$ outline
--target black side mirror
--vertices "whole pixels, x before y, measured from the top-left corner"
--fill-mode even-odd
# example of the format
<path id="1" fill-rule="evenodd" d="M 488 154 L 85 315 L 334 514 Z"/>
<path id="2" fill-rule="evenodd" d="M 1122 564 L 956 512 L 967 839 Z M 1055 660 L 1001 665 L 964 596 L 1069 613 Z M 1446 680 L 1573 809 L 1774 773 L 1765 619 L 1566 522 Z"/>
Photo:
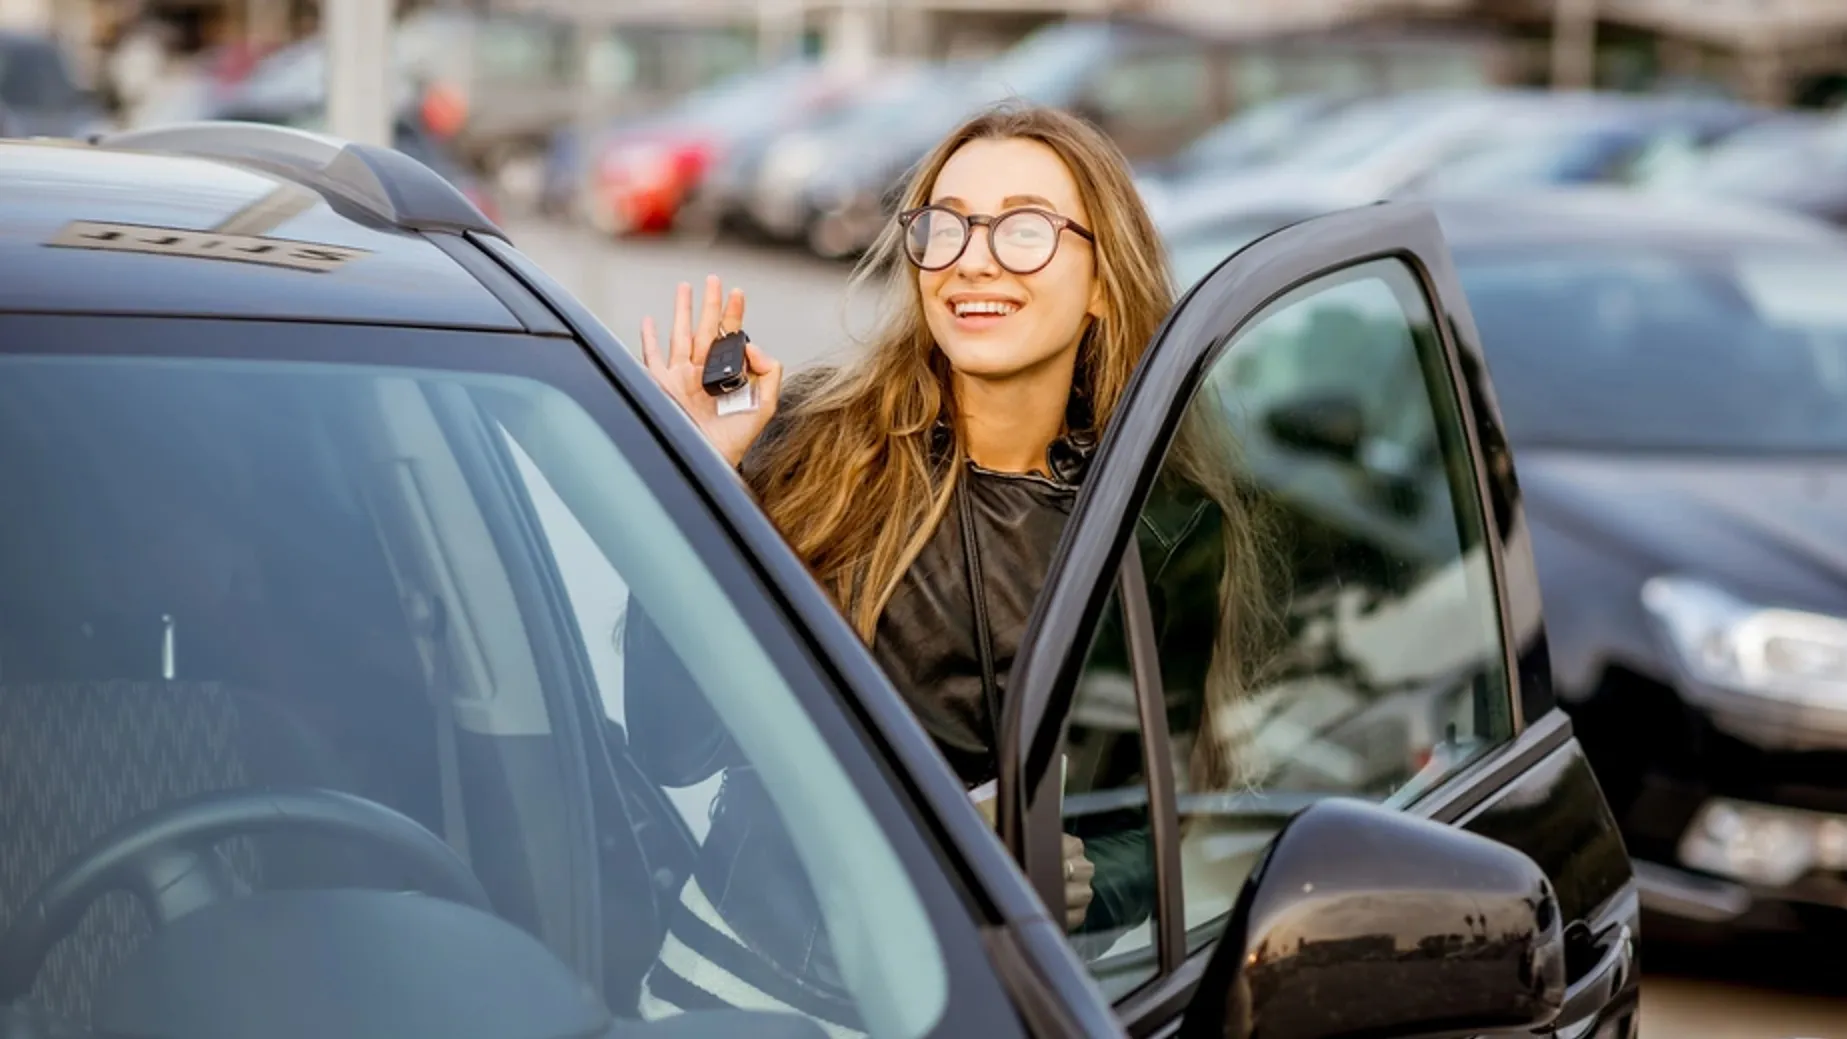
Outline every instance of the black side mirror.
<path id="1" fill-rule="evenodd" d="M 1249 878 L 1185 1017 L 1182 1036 L 1222 1039 L 1304 1039 L 1468 1036 L 1540 1028 L 1559 1016 L 1565 995 L 1565 949 L 1557 897 L 1542 870 L 1525 853 L 1478 835 L 1364 802 L 1332 798 L 1312 805 L 1287 822 Z"/>
<path id="2" fill-rule="evenodd" d="M 1350 395 L 1334 391 L 1322 391 L 1288 400 L 1270 409 L 1264 417 L 1269 434 L 1282 444 L 1301 450 L 1326 455 L 1349 461 L 1357 459 L 1365 437 L 1365 415 L 1360 402 Z"/>

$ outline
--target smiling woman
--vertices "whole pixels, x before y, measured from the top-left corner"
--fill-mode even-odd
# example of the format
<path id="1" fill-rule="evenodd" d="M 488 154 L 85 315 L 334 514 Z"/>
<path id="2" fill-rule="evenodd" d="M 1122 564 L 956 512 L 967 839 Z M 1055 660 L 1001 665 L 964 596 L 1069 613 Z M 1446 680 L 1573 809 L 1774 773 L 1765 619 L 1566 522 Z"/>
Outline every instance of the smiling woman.
<path id="1" fill-rule="evenodd" d="M 651 371 L 742 473 L 772 519 L 861 634 L 964 785 L 974 791 L 994 780 L 1006 677 L 1095 446 L 1173 298 L 1155 233 L 1117 149 L 1091 125 L 1050 109 L 1003 106 L 957 128 L 919 167 L 867 268 L 891 272 L 889 321 L 854 365 L 809 376 L 783 394 L 780 366 L 759 346 L 747 351 L 761 405 L 737 410 L 702 390 L 702 373 L 715 339 L 744 325 L 744 299 L 709 278 L 697 323 L 690 286 L 681 286 L 669 340 L 645 324 L 642 352 Z M 1229 485 L 1230 461 L 1203 448 L 1224 444 L 1190 428 L 1171 473 L 1172 522 L 1148 524 L 1149 572 L 1172 584 L 1160 563 L 1186 554 L 1197 589 L 1162 588 L 1190 608 L 1185 634 L 1209 648 L 1197 697 L 1178 711 L 1214 732 L 1241 690 L 1241 632 L 1260 628 L 1251 566 L 1257 533 Z M 734 934 L 715 960 L 662 962 L 650 978 L 654 1009 L 666 1014 L 697 1000 L 755 998 L 732 984 L 751 956 L 765 958 L 827 1000 L 835 990 L 836 954 L 801 921 L 755 908 L 789 901 L 773 848 L 712 838 L 711 876 L 725 878 L 733 901 L 717 906 L 697 890 L 681 898 L 682 930 Z M 1146 814 L 1127 809 L 1073 828 L 1064 838 L 1067 928 L 1089 956 L 1148 918 L 1155 893 Z M 750 778 L 730 766 L 731 751 L 658 680 L 630 708 L 638 745 L 665 785 L 691 785 L 726 770 L 713 827 L 749 832 Z M 1235 766 L 1223 742 L 1201 739 L 1193 766 L 1222 780 Z M 660 658 L 645 615 L 629 627 L 630 662 Z M 1122 639 L 1104 638 L 1096 651 L 1107 661 L 1125 656 Z"/>

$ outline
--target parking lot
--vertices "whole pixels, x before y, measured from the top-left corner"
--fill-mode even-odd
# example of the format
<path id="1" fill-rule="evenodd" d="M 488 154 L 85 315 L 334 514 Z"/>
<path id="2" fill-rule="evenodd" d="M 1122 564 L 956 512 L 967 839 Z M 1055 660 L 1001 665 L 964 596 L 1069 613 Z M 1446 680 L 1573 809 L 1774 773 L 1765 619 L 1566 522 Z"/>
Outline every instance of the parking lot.
<path id="1" fill-rule="evenodd" d="M 847 270 L 802 256 L 732 244 L 698 245 L 662 238 L 613 244 L 584 231 L 556 224 L 521 222 L 509 226 L 513 240 L 581 298 L 632 347 L 642 318 L 651 313 L 662 321 L 669 318 L 675 283 L 715 273 L 749 294 L 747 326 L 754 339 L 793 366 L 816 362 L 852 349 L 854 334 L 867 328 L 876 313 L 871 295 L 848 296 Z M 1749 975 L 1727 956 L 1678 973 L 1651 972 L 1644 984 L 1644 1039 L 1847 1039 L 1847 999 L 1822 994 L 1830 989 L 1826 978 L 1794 989 L 1765 982 L 1801 974 L 1798 963 L 1774 964 L 1754 955 Z"/>

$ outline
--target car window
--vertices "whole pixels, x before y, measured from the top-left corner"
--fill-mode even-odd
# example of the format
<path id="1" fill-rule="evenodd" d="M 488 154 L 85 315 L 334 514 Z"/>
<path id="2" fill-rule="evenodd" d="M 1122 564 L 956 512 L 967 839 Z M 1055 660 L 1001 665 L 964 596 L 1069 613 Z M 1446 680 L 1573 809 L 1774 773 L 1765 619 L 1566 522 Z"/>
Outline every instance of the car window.
<path id="1" fill-rule="evenodd" d="M 61 56 L 54 47 L 47 45 L 15 44 L 9 45 L 0 42 L 0 102 L 30 110 L 59 108 L 76 101 L 76 90 Z"/>
<path id="2" fill-rule="evenodd" d="M 1847 252 L 1837 248 L 1756 246 L 1682 253 L 1655 248 L 1600 246 L 1594 249 L 1498 249 L 1467 252 L 1457 263 L 1496 383 L 1509 434 L 1516 444 L 1639 451 L 1834 454 L 1847 449 L 1847 309 L 1835 287 L 1847 276 Z"/>
<path id="3" fill-rule="evenodd" d="M 1068 724 L 1062 772 L 1064 833 L 1083 842 L 1083 853 L 1095 869 L 1091 884 L 1093 898 L 1069 936 L 1111 999 L 1121 998 L 1155 976 L 1157 963 L 1150 953 L 1155 928 L 1153 890 L 1156 867 L 1155 848 L 1150 838 L 1144 734 L 1117 599 L 1112 599 L 1090 650 Z"/>
<path id="4" fill-rule="evenodd" d="M 539 20 L 500 18 L 485 22 L 473 36 L 477 46 L 478 74 L 485 83 L 509 85 L 567 85 L 571 80 L 572 40 L 564 27 Z"/>
<path id="5" fill-rule="evenodd" d="M 657 981 L 661 965 L 706 993 L 725 983 L 709 948 L 694 957 L 652 921 L 707 903 L 745 913 L 753 904 L 688 870 L 708 818 L 699 792 L 642 786 L 625 729 L 642 694 L 704 709 L 733 754 L 721 780 L 755 791 L 754 837 L 785 849 L 775 908 L 807 904 L 809 927 L 776 933 L 807 951 L 830 948 L 821 1012 L 767 980 L 725 995 L 741 1006 L 813 1016 L 880 1035 L 924 1036 L 946 1013 L 948 971 L 936 924 L 868 799 L 878 771 L 825 737 L 814 712 L 839 710 L 743 570 L 689 508 L 692 498 L 579 346 L 564 340 L 412 329 L 347 328 L 334 337 L 309 325 L 0 317 L 0 478 L 9 502 L 0 524 L 0 680 L 0 819 L 0 923 L 102 833 L 194 793 L 284 785 L 332 788 L 393 808 L 446 838 L 467 858 L 501 914 L 574 963 L 573 935 L 587 931 L 602 950 L 604 976 L 584 978 L 621 1017 L 702 1005 Z M 132 908 L 115 907 L 62 942 L 37 995 L 52 1010 L 78 1016 L 146 929 Z M 236 861 L 252 886 L 393 886 L 392 863 L 258 838 Z M 680 829 L 638 813 L 655 801 L 681 806 L 692 848 L 644 833 Z M 661 652 L 643 669 L 622 656 L 644 611 Z M 572 823 L 586 767 L 598 792 L 596 833 Z M 255 944 L 291 943 L 282 931 Z"/>
<path id="6" fill-rule="evenodd" d="M 1092 96 L 1103 117 L 1112 125 L 1138 127 L 1148 124 L 1195 124 L 1209 117 L 1214 100 L 1212 63 L 1205 51 L 1194 49 L 1168 49 L 1124 58 L 1109 68 L 1096 83 Z"/>
<path id="7" fill-rule="evenodd" d="M 1265 307 L 1212 362 L 1158 468 L 1136 537 L 1152 609 L 1178 807 L 1187 945 L 1194 949 L 1218 936 L 1251 867 L 1284 819 L 1308 802 L 1338 795 L 1406 806 L 1513 733 L 1512 695 L 1484 520 L 1465 426 L 1429 305 L 1411 268 L 1387 259 L 1322 276 Z M 1122 684 L 1094 659 L 1078 687 Z M 1138 938 L 1147 950 L 1156 936 L 1145 927 Z"/>

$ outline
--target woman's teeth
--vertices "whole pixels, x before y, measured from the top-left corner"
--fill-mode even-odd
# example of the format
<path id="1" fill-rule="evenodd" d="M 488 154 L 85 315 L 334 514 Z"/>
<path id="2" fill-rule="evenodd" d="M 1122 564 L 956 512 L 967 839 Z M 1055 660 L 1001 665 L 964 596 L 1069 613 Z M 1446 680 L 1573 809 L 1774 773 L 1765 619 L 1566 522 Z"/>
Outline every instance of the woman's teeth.
<path id="1" fill-rule="evenodd" d="M 1005 316 L 1013 313 L 1019 309 L 1017 304 L 1000 301 L 965 301 L 954 304 L 954 311 L 957 317 L 975 315 L 992 315 Z"/>

